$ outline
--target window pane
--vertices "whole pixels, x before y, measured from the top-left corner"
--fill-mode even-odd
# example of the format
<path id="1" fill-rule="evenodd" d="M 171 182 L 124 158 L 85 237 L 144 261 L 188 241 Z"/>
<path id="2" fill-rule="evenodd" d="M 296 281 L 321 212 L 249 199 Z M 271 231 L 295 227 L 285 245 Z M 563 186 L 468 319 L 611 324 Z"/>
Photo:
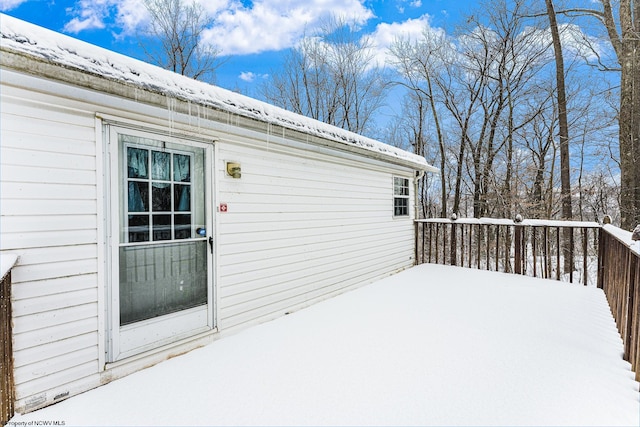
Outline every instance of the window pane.
<path id="1" fill-rule="evenodd" d="M 152 186 L 152 204 L 154 212 L 166 212 L 171 211 L 171 185 L 168 183 L 160 183 L 154 182 Z"/>
<path id="2" fill-rule="evenodd" d="M 129 242 L 140 242 L 149 241 L 149 215 L 128 215 L 128 228 Z"/>
<path id="3" fill-rule="evenodd" d="M 167 240 L 171 240 L 171 215 L 153 215 L 153 241 Z"/>
<path id="4" fill-rule="evenodd" d="M 394 198 L 394 215 L 397 216 L 407 216 L 408 214 L 408 198 Z"/>
<path id="5" fill-rule="evenodd" d="M 184 214 L 175 215 L 175 239 L 187 239 L 192 237 L 191 234 L 192 227 L 191 226 L 191 215 Z"/>
<path id="6" fill-rule="evenodd" d="M 181 182 L 190 182 L 190 156 L 186 155 L 174 154 L 174 181 Z"/>
<path id="7" fill-rule="evenodd" d="M 176 211 L 191 211 L 191 193 L 190 195 L 191 185 L 180 185 L 176 184 L 174 187 L 174 198 L 175 196 L 174 205 Z"/>
<path id="8" fill-rule="evenodd" d="M 408 196 L 409 194 L 409 180 L 405 178 L 394 177 L 394 195 L 398 195 L 397 196 L 401 195 Z"/>
<path id="9" fill-rule="evenodd" d="M 152 179 L 157 180 L 162 180 L 166 181 L 170 180 L 170 154 L 156 151 L 152 151 Z"/>
<path id="10" fill-rule="evenodd" d="M 128 212 L 148 212 L 149 186 L 147 182 L 142 182 L 128 181 Z"/>
<path id="11" fill-rule="evenodd" d="M 148 178 L 148 150 L 128 147 L 127 152 L 127 156 L 128 178 Z"/>

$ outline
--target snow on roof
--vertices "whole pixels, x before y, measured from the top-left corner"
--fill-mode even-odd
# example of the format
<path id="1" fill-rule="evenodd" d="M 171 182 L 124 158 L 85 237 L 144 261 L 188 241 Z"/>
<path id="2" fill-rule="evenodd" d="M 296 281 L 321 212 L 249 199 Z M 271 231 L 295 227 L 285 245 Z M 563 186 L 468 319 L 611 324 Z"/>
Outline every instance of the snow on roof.
<path id="1" fill-rule="evenodd" d="M 99 47 L 0 13 L 0 48 L 36 57 L 68 68 L 75 69 L 134 85 L 143 89 L 195 103 L 220 109 L 231 113 L 284 127 L 371 151 L 388 157 L 405 160 L 420 169 L 434 172 L 438 170 L 428 164 L 424 158 L 389 145 L 325 123 L 296 114 L 264 102 L 218 87 L 183 76 L 158 67 Z"/>

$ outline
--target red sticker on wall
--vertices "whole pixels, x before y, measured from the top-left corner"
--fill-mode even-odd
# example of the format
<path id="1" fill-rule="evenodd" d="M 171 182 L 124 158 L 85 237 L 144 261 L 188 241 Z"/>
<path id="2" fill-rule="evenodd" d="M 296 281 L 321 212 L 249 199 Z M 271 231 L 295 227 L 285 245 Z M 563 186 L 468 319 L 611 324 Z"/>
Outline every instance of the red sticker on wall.
<path id="1" fill-rule="evenodd" d="M 219 207 L 219 211 L 222 212 L 227 212 L 228 208 L 226 203 L 220 203 Z"/>

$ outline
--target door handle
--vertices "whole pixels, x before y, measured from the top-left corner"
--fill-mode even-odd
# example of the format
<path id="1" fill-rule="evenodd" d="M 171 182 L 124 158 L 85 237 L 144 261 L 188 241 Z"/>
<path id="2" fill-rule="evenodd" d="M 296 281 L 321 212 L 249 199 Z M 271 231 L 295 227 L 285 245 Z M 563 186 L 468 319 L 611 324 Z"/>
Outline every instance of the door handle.
<path id="1" fill-rule="evenodd" d="M 208 240 L 210 247 L 212 255 L 213 253 L 213 238 L 211 235 Z"/>

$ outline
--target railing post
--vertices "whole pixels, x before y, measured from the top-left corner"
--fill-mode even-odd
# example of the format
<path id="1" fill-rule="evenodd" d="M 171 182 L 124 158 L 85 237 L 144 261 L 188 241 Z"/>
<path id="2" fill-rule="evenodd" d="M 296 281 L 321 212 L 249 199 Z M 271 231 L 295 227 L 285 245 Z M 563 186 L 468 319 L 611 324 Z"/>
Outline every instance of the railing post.
<path id="1" fill-rule="evenodd" d="M 569 282 L 573 283 L 574 259 L 574 235 L 573 228 L 567 227 L 565 230 L 565 238 L 568 234 L 568 239 L 569 249 L 565 248 L 565 257 L 568 254 L 569 261 L 565 258 L 564 266 L 565 264 L 565 269 L 568 268 L 569 270 Z"/>
<path id="2" fill-rule="evenodd" d="M 532 238 L 532 242 L 533 270 L 533 277 L 537 277 L 537 236 L 536 227 L 531 227 Z"/>
<path id="3" fill-rule="evenodd" d="M 464 268 L 465 250 L 465 225 L 461 223 L 460 228 L 460 258 L 460 266 Z"/>
<path id="4" fill-rule="evenodd" d="M 499 255 L 500 235 L 500 231 L 501 227 L 500 225 L 496 225 L 496 238 L 495 259 L 495 270 L 496 272 L 500 271 L 499 268 Z"/>
<path id="5" fill-rule="evenodd" d="M 560 268 L 561 262 L 560 263 L 561 254 L 561 246 L 560 231 L 560 227 L 556 227 L 556 280 L 559 281 L 561 280 L 561 266 Z"/>
<path id="6" fill-rule="evenodd" d="M 586 286 L 588 285 L 588 237 L 589 233 L 587 228 L 583 228 L 583 234 L 583 285 Z"/>
<path id="7" fill-rule="evenodd" d="M 414 265 L 418 265 L 420 264 L 419 259 L 419 223 L 416 221 L 414 224 Z"/>
<path id="8" fill-rule="evenodd" d="M 486 270 L 490 272 L 490 227 L 488 224 L 485 226 L 486 242 Z"/>
<path id="9" fill-rule="evenodd" d="M 455 266 L 457 265 L 457 246 L 456 225 L 455 221 L 457 218 L 457 216 L 454 212 L 451 216 L 451 236 L 450 259 L 450 265 Z"/>
<path id="10" fill-rule="evenodd" d="M 635 274 L 637 261 L 637 257 L 629 254 L 627 263 L 626 264 L 626 274 L 628 282 L 628 292 L 626 316 L 626 323 L 625 328 L 626 336 L 624 340 L 624 359 L 631 362 L 632 344 L 634 340 L 634 326 L 636 326 L 636 313 L 634 313 L 634 300 L 636 291 Z"/>
<path id="11" fill-rule="evenodd" d="M 549 246 L 549 227 L 544 225 L 543 230 L 543 247 L 544 269 L 543 278 L 550 278 L 551 274 Z"/>
<path id="12" fill-rule="evenodd" d="M 605 247 L 609 240 L 605 237 L 605 233 L 603 228 L 598 229 L 598 258 L 597 263 L 598 263 L 597 286 L 600 289 L 604 289 L 605 268 L 606 268 L 604 261 L 606 250 L 605 252 Z"/>
<path id="13" fill-rule="evenodd" d="M 435 263 L 439 265 L 439 236 L 440 224 L 436 222 L 435 227 L 436 230 L 435 235 Z"/>
<path id="14" fill-rule="evenodd" d="M 431 223 L 428 224 L 429 230 L 429 236 L 428 255 L 428 262 L 431 263 L 432 261 L 432 253 L 433 233 L 433 224 Z"/>
<path id="15" fill-rule="evenodd" d="M 515 219 L 514 236 L 514 258 L 515 262 L 514 269 L 515 274 L 523 274 L 523 261 L 524 257 L 523 250 L 523 235 L 522 216 L 518 214 Z"/>
<path id="16" fill-rule="evenodd" d="M 4 425 L 14 416 L 14 386 L 13 367 L 12 329 L 11 286 L 11 272 L 9 271 L 0 280 L 0 425 Z"/>

